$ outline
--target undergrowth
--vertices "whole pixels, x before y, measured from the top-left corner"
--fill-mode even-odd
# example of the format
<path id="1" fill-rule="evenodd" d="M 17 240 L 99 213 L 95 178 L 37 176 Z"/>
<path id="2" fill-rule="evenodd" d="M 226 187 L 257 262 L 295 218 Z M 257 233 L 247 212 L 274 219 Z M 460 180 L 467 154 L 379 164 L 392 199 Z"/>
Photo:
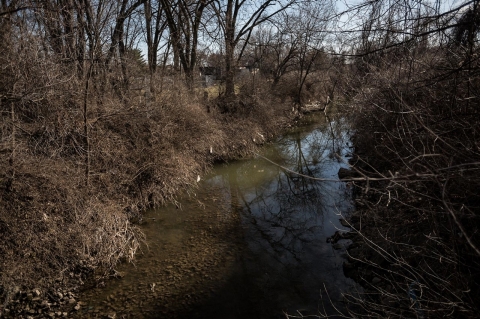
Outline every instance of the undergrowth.
<path id="1" fill-rule="evenodd" d="M 0 283 L 0 304 L 7 305 L 19 290 L 38 288 L 46 290 L 56 287 L 76 287 L 91 277 L 94 270 L 98 275 L 108 276 L 118 262 L 132 260 L 144 236 L 136 225 L 146 209 L 175 201 L 180 192 L 196 186 L 198 176 L 204 175 L 216 161 L 226 161 L 246 155 L 277 133 L 289 121 L 284 108 L 265 99 L 250 100 L 245 96 L 239 96 L 237 102 L 239 111 L 235 114 L 222 114 L 213 101 L 210 113 L 202 100 L 180 85 L 174 88 L 157 90 L 156 96 L 147 96 L 136 90 L 124 90 L 121 96 L 102 86 L 103 79 L 92 78 L 89 89 L 85 92 L 85 84 L 67 76 L 60 70 L 39 68 L 28 73 L 37 83 L 55 81 L 55 86 L 34 88 L 22 74 L 12 75 L 12 80 L 26 85 L 2 89 L 10 93 L 1 97 L 0 206 Z"/>
<path id="2" fill-rule="evenodd" d="M 356 158 L 352 163 L 364 180 L 355 183 L 358 189 L 357 202 L 358 211 L 352 219 L 352 225 L 361 238 L 348 250 L 350 255 L 346 273 L 364 285 L 365 291 L 362 299 L 348 295 L 353 315 L 361 317 L 416 318 L 477 318 L 479 309 L 480 243 L 480 198 L 478 193 L 480 177 L 479 104 L 478 60 L 472 60 L 458 49 L 437 48 L 432 50 L 386 55 L 385 60 L 392 61 L 386 67 L 370 65 L 370 73 L 365 76 L 362 88 L 354 100 L 357 113 L 355 127 Z"/>

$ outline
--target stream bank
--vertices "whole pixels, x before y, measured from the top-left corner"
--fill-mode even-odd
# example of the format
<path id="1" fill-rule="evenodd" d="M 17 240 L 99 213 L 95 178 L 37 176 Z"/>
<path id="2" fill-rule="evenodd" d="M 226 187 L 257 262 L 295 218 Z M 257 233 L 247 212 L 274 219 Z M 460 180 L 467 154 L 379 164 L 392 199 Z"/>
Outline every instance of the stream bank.
<path id="1" fill-rule="evenodd" d="M 29 121 L 19 113 L 17 126 L 23 128 L 17 132 L 15 153 L 19 160 L 9 164 L 7 152 L 1 158 L 5 170 L 0 178 L 0 240 L 3 244 L 0 248 L 0 316 L 19 318 L 53 316 L 58 317 L 67 316 L 78 305 L 78 291 L 91 277 L 93 272 L 109 277 L 119 262 L 131 260 L 140 247 L 143 236 L 137 224 L 145 210 L 175 201 L 181 191 L 196 188 L 197 178 L 210 170 L 214 162 L 238 158 L 246 155 L 294 122 L 285 105 L 255 104 L 244 114 L 223 114 L 213 111 L 209 114 L 193 95 L 178 90 L 165 92 L 150 104 L 121 104 L 113 98 L 92 108 L 93 116 L 97 116 L 90 129 L 88 158 L 84 151 L 81 127 L 82 119 L 76 109 L 51 109 L 38 115 L 41 120 Z"/>
<path id="2" fill-rule="evenodd" d="M 346 230 L 339 221 L 340 214 L 347 214 L 351 208 L 350 192 L 344 183 L 320 182 L 289 173 L 259 156 L 217 166 L 211 174 L 202 178 L 199 189 L 186 195 L 178 204 L 179 208 L 172 204 L 146 214 L 142 230 L 146 234 L 147 242 L 133 264 L 124 264 L 117 268 L 117 279 L 100 282 L 99 286 L 80 294 L 81 308 L 71 314 L 81 318 L 125 317 L 131 318 L 284 318 L 286 314 L 298 313 L 315 315 L 324 312 L 330 315 L 334 312 L 326 293 L 337 307 L 341 307 L 342 291 L 351 288 L 352 282 L 343 276 L 344 247 L 334 251 L 325 239 L 338 229 Z M 285 135 L 263 148 L 261 154 L 279 164 L 306 175 L 319 178 L 334 178 L 343 163 L 332 155 L 338 151 L 344 160 L 350 151 L 346 124 L 338 119 L 333 126 L 317 123 Z"/>
<path id="3" fill-rule="evenodd" d="M 318 286 L 305 290 L 305 282 L 316 282 L 297 278 L 306 270 L 294 266 L 295 272 L 275 271 L 277 280 L 271 281 L 272 273 L 261 269 L 269 268 L 272 261 L 280 261 L 289 265 L 286 269 L 292 269 L 291 262 L 296 260 L 302 250 L 291 252 L 292 247 L 277 255 L 278 244 L 282 245 L 281 238 L 277 238 L 267 252 L 263 247 L 252 256 L 252 247 L 245 242 L 245 232 L 255 232 L 257 238 L 275 238 L 263 225 L 273 225 L 293 234 L 293 243 L 314 242 L 323 244 L 307 249 L 321 252 L 334 260 L 331 269 L 319 270 L 326 273 L 333 271 L 342 276 L 340 254 L 332 251 L 330 246 L 323 245 L 326 237 L 339 227 L 338 218 L 324 230 L 324 223 L 318 224 L 318 217 L 324 216 L 323 209 L 315 209 L 301 220 L 296 221 L 297 225 L 293 228 L 282 225 L 282 219 L 265 221 L 267 211 L 259 209 L 259 202 L 250 203 L 251 198 L 238 195 L 232 203 L 232 184 L 228 195 L 224 193 L 226 184 L 219 187 L 210 181 L 202 194 L 202 188 L 194 193 L 190 192 L 182 202 L 166 206 L 171 218 L 165 218 L 165 210 L 158 218 L 147 215 L 141 230 L 149 239 L 153 237 L 148 232 L 149 226 L 160 225 L 163 239 L 142 246 L 133 263 L 133 268 L 140 270 L 138 275 L 130 278 L 125 268 L 131 268 L 132 264 L 120 264 L 114 272 L 102 273 L 94 281 L 97 287 L 91 290 L 94 304 L 85 301 L 87 297 L 76 288 L 66 284 L 65 277 L 83 282 L 92 275 L 88 262 L 61 276 L 52 290 L 40 288 L 26 291 L 21 288 L 13 292 L 13 303 L 3 309 L 5 315 L 21 318 L 34 317 L 42 318 L 83 317 L 103 318 L 117 316 L 136 318 L 155 318 L 159 316 L 178 318 L 201 318 L 208 312 L 212 317 L 225 315 L 225 309 L 218 309 L 219 297 L 233 317 L 240 315 L 247 315 L 253 318 L 266 318 L 276 312 L 276 317 L 283 315 L 281 308 L 290 313 L 300 310 L 306 313 L 317 313 L 320 299 Z M 278 149 L 270 149 L 265 155 L 306 174 L 315 176 L 322 173 L 321 167 L 326 163 L 336 163 L 334 153 L 345 146 L 346 139 L 338 143 L 331 139 L 333 131 L 322 124 L 323 129 L 313 129 L 318 132 L 304 141 L 305 133 L 292 131 L 294 139 L 279 139 L 276 144 Z M 285 197 L 286 202 L 292 201 L 304 207 L 320 204 L 316 199 L 318 191 L 325 191 L 306 179 L 284 175 L 276 184 L 283 189 L 280 193 L 293 189 L 293 197 Z M 235 163 L 237 171 L 248 170 L 258 177 L 280 173 L 280 168 L 261 169 L 263 160 L 257 157 L 255 164 L 242 160 Z M 232 146 L 231 152 L 242 152 L 242 142 L 251 146 L 264 141 L 249 139 L 250 129 L 235 137 L 240 143 L 239 147 Z M 266 253 L 274 258 L 266 258 L 264 267 L 257 268 L 256 262 Z M 283 151 L 296 153 L 293 163 L 288 157 L 275 157 Z M 266 300 L 264 296 L 275 296 L 282 290 L 291 290 L 276 300 Z M 292 273 L 297 277 L 296 282 L 285 285 L 281 278 L 288 278 Z M 299 296 L 293 304 L 291 295 L 307 296 L 309 301 L 302 305 Z M 335 175 L 340 163 L 325 172 L 330 177 Z M 244 120 L 235 127 L 230 127 L 228 135 L 233 136 L 236 129 L 243 126 Z M 321 263 L 323 257 L 310 261 L 310 266 Z M 246 282 L 250 288 L 237 290 L 231 287 L 242 287 Z M 272 188 L 263 185 L 253 193 Z M 330 203 L 330 211 L 338 213 L 337 209 Z M 224 173 L 220 179 L 229 179 L 230 174 Z M 245 206 L 257 207 L 253 212 Z M 298 152 L 306 145 L 309 150 Z M 202 176 L 202 182 L 212 178 Z M 141 269 L 156 269 L 152 273 Z M 95 295 L 102 290 L 102 298 Z M 122 286 L 119 292 L 114 286 Z M 348 155 L 348 146 L 343 155 Z M 283 214 L 296 213 L 290 210 Z M 338 133 L 345 132 L 338 127 Z"/>

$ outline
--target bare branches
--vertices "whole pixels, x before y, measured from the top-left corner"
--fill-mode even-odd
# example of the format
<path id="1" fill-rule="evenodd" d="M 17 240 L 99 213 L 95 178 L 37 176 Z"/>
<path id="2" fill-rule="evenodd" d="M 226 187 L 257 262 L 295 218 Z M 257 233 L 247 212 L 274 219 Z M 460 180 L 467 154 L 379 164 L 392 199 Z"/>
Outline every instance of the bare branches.
<path id="1" fill-rule="evenodd" d="M 193 90 L 193 81 L 194 71 L 197 65 L 197 55 L 199 31 L 202 24 L 204 11 L 212 1 L 205 1 L 191 2 L 182 0 L 178 1 L 170 1 L 162 0 L 161 2 L 172 39 L 172 44 L 175 48 L 174 52 L 177 53 L 186 75 L 187 86 Z"/>
<path id="2" fill-rule="evenodd" d="M 479 202 L 480 158 L 477 123 L 479 99 L 477 50 L 479 41 L 472 17 L 469 31 L 463 30 L 466 9 L 476 11 L 476 2 L 463 3 L 450 10 L 412 2 L 392 3 L 377 1 L 346 10 L 352 16 L 362 10 L 366 18 L 358 21 L 358 28 L 346 30 L 346 35 L 361 34 L 358 38 L 351 38 L 350 71 L 358 77 L 352 82 L 352 102 L 357 106 L 355 142 L 357 157 L 350 163 L 369 179 L 352 181 L 358 187 L 357 200 L 361 222 L 351 222 L 362 238 L 356 249 L 351 247 L 347 273 L 361 282 L 366 289 L 365 299 L 350 298 L 353 303 L 363 309 L 358 316 L 365 317 L 376 315 L 397 318 L 411 317 L 472 316 L 478 312 L 477 285 L 472 283 L 480 274 Z M 455 41 L 457 32 L 462 32 L 463 42 Z M 363 268 L 357 272 L 351 271 L 357 266 Z"/>
<path id="3" fill-rule="evenodd" d="M 458 213 L 453 210 L 448 202 L 449 200 L 447 199 L 446 192 L 448 180 L 443 183 L 442 198 L 445 209 L 449 212 L 453 219 L 455 223 L 458 227 L 461 233 L 466 239 L 471 248 L 476 252 L 476 254 L 480 256 L 480 251 L 470 237 L 470 236 L 465 230 L 465 229 L 458 219 L 457 216 Z"/>
<path id="4" fill-rule="evenodd" d="M 252 1 L 237 1 L 229 0 L 225 2 L 221 1 L 212 1 L 211 7 L 217 18 L 218 24 L 223 32 L 223 39 L 225 50 L 226 96 L 230 98 L 235 95 L 234 80 L 236 64 L 241 58 L 255 28 L 296 4 L 298 1 L 294 0 L 282 1 L 270 1 L 272 0 L 258 2 Z M 240 41 L 243 41 L 243 45 L 235 59 L 235 51 Z"/>

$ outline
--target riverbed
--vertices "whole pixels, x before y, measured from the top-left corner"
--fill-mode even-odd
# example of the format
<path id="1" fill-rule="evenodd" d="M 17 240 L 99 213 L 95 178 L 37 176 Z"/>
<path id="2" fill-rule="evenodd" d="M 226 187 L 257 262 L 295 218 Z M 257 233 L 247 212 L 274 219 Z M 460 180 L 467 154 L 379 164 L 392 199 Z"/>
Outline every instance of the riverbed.
<path id="1" fill-rule="evenodd" d="M 286 318 L 286 314 L 297 315 L 335 314 L 335 308 L 342 309 L 342 294 L 355 288 L 354 282 L 344 277 L 342 267 L 345 253 L 343 249 L 336 250 L 325 240 L 337 230 L 346 230 L 338 220 L 354 209 L 349 184 L 335 181 L 339 168 L 346 167 L 351 148 L 348 122 L 342 118 L 331 120 L 319 115 L 309 118 L 310 122 L 280 137 L 276 141 L 261 148 L 258 154 L 251 158 L 216 166 L 211 174 L 201 177 L 198 189 L 188 191 L 177 203 L 147 213 L 141 227 L 147 239 L 134 263 L 119 265 L 116 278 L 99 283 L 97 287 L 86 291 L 80 296 L 81 304 L 78 317 L 87 318 Z"/>

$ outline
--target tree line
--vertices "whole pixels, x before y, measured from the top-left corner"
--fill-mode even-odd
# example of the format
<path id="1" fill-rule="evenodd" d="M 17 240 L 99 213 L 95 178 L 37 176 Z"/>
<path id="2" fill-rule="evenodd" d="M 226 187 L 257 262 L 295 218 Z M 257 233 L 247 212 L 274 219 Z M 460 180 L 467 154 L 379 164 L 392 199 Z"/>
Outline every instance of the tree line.
<path id="1" fill-rule="evenodd" d="M 50 1 L 18 0 L 0 2 L 0 20 L 2 27 L 2 41 L 4 48 L 20 45 L 19 40 L 35 39 L 43 56 L 53 58 L 65 68 L 75 71 L 79 79 L 102 76 L 103 85 L 110 84 L 115 90 L 128 89 L 131 79 L 132 61 L 143 63 L 143 50 L 146 56 L 145 63 L 152 83 L 160 67 L 164 72 L 168 65 L 173 72 L 183 74 L 185 84 L 192 90 L 199 65 L 208 66 L 208 56 L 220 55 L 222 68 L 226 96 L 233 97 L 235 92 L 235 69 L 242 63 L 257 64 L 262 59 L 262 69 L 272 75 L 274 85 L 278 82 L 280 77 L 295 66 L 300 66 L 305 74 L 309 71 L 316 57 L 323 51 L 325 38 L 322 34 L 328 25 L 328 19 L 333 11 L 333 5 L 327 1 L 269 0 L 265 1 L 161 0 L 116 1 L 72 0 Z M 155 86 L 151 83 L 150 88 L 153 92 Z M 299 87 L 304 80 L 301 75 Z"/>

